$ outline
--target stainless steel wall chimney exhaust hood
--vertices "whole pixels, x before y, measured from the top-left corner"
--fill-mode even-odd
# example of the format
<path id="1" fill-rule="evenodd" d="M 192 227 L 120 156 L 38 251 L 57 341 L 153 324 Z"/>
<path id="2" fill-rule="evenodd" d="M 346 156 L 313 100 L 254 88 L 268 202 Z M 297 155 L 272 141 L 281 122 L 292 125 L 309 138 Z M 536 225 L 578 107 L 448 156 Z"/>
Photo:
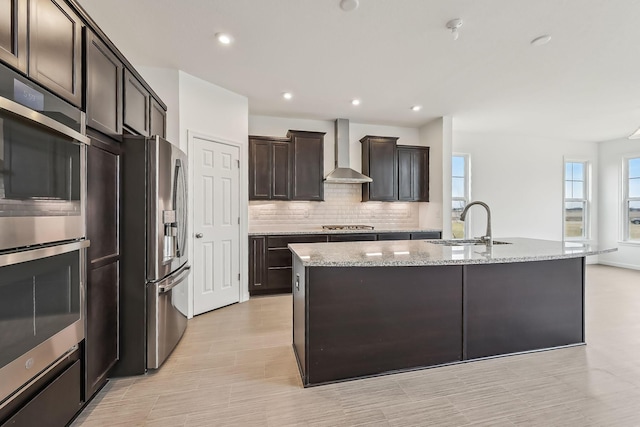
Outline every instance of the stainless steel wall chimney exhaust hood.
<path id="1" fill-rule="evenodd" d="M 371 178 L 356 171 L 350 168 L 349 137 L 349 120 L 345 119 L 336 119 L 335 124 L 335 162 L 336 168 L 325 177 L 325 182 L 332 183 L 340 183 L 344 184 L 355 183 L 365 183 L 374 181 Z"/>

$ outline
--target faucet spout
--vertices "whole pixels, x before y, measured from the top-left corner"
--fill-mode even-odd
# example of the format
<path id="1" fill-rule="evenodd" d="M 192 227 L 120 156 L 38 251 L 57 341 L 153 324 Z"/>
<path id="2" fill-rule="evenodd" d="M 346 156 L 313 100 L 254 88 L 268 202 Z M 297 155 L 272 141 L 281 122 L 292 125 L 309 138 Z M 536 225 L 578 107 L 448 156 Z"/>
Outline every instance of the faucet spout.
<path id="1" fill-rule="evenodd" d="M 486 209 L 487 213 L 487 222 L 486 235 L 480 238 L 489 246 L 492 246 L 493 242 L 491 224 L 491 214 L 489 206 L 485 203 L 481 201 L 473 201 L 466 205 L 462 212 L 460 216 L 460 221 L 465 221 L 466 215 L 470 207 L 474 205 L 478 205 L 482 206 Z"/>

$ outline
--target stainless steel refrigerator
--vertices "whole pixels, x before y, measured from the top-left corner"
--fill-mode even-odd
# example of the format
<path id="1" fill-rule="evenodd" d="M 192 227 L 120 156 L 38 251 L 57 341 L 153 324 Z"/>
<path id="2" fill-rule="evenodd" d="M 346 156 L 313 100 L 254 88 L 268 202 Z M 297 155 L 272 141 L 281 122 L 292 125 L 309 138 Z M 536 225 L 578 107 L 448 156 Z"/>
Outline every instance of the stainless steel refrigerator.
<path id="1" fill-rule="evenodd" d="M 121 244 L 122 256 L 120 294 L 120 359 L 114 370 L 114 376 L 124 376 L 142 374 L 161 365 L 178 343 L 187 326 L 186 310 L 180 308 L 178 301 L 181 293 L 186 300 L 187 277 L 190 271 L 187 248 L 187 157 L 185 153 L 161 137 L 138 137 L 128 136 L 123 139 L 122 172 L 122 199 Z"/>

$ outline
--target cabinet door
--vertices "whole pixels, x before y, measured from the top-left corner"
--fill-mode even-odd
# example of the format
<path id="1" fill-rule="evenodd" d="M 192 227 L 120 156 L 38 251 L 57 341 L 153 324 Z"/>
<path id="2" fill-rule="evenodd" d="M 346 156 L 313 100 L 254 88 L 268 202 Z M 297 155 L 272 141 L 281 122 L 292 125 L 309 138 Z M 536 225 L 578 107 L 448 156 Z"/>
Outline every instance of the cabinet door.
<path id="1" fill-rule="evenodd" d="M 415 201 L 414 188 L 414 175 L 415 171 L 414 166 L 414 151 L 407 148 L 397 147 L 398 161 L 398 201 Z"/>
<path id="2" fill-rule="evenodd" d="M 27 2 L 20 0 L 0 0 L 0 60 L 17 69 L 25 73 L 27 73 Z"/>
<path id="3" fill-rule="evenodd" d="M 398 156 L 398 200 L 403 201 L 414 201 L 425 202 L 429 201 L 429 147 L 412 147 L 406 146 L 397 148 Z"/>
<path id="4" fill-rule="evenodd" d="M 158 135 L 166 139 L 166 112 L 158 102 L 153 98 L 151 98 L 150 126 L 150 135 Z"/>
<path id="5" fill-rule="evenodd" d="M 86 334 L 85 359 L 86 373 L 86 399 L 92 396 L 105 382 L 111 368 L 119 358 L 118 349 L 119 330 L 118 323 L 120 244 L 119 240 L 120 194 L 120 147 L 116 142 L 102 141 L 92 137 L 92 145 L 88 148 L 87 159 L 87 237 L 92 241 L 87 253 Z"/>
<path id="6" fill-rule="evenodd" d="M 291 183 L 292 183 L 291 200 L 299 200 L 320 201 L 324 200 L 323 186 L 323 171 L 324 163 L 323 159 L 324 149 L 324 133 L 295 131 L 290 131 L 289 135 L 292 145 L 292 165 L 293 169 Z"/>
<path id="7" fill-rule="evenodd" d="M 266 270 L 265 266 L 266 250 L 266 236 L 256 236 L 254 237 L 249 237 L 249 291 L 261 290 L 266 288 Z"/>
<path id="8" fill-rule="evenodd" d="M 249 200 L 267 200 L 271 198 L 271 175 L 272 171 L 271 162 L 271 146 L 270 141 L 254 139 L 249 139 Z"/>
<path id="9" fill-rule="evenodd" d="M 60 96 L 78 107 L 82 107 L 82 23 L 80 19 L 66 3 L 61 0 L 30 0 L 29 7 L 29 63 L 28 68 L 29 76 Z"/>
<path id="10" fill-rule="evenodd" d="M 290 181 L 291 177 L 290 170 L 290 144 L 283 142 L 272 142 L 270 147 L 271 159 L 271 165 L 272 169 L 270 174 L 272 179 L 271 186 L 271 199 L 290 200 Z"/>
<path id="11" fill-rule="evenodd" d="M 139 81 L 129 71 L 125 69 L 124 76 L 124 125 L 134 132 L 144 136 L 149 136 L 150 132 L 149 114 L 151 97 L 149 93 Z"/>
<path id="12" fill-rule="evenodd" d="M 397 151 L 396 144 L 397 138 L 365 136 L 362 140 L 362 165 L 363 173 L 373 179 L 373 182 L 363 184 L 363 201 L 398 201 L 397 161 Z"/>
<path id="13" fill-rule="evenodd" d="M 86 97 L 87 102 L 86 109 L 87 126 L 115 138 L 120 138 L 122 133 L 122 89 L 123 65 L 120 61 L 94 33 L 88 31 L 86 49 L 87 78 Z"/>
<path id="14" fill-rule="evenodd" d="M 420 148 L 416 148 L 412 157 L 413 171 L 413 184 L 412 182 L 414 200 L 420 202 L 429 202 L 429 147 Z"/>

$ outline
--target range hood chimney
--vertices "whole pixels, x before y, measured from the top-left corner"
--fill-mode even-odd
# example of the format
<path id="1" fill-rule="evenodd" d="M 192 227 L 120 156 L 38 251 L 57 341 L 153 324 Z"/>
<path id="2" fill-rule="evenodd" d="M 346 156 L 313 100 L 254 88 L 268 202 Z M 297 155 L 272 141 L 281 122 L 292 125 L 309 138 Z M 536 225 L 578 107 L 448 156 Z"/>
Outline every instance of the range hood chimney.
<path id="1" fill-rule="evenodd" d="M 374 181 L 369 177 L 364 175 L 350 168 L 349 137 L 349 120 L 345 119 L 336 119 L 335 124 L 335 169 L 327 175 L 324 182 L 333 183 L 341 183 L 345 184 L 354 183 L 365 183 Z"/>

